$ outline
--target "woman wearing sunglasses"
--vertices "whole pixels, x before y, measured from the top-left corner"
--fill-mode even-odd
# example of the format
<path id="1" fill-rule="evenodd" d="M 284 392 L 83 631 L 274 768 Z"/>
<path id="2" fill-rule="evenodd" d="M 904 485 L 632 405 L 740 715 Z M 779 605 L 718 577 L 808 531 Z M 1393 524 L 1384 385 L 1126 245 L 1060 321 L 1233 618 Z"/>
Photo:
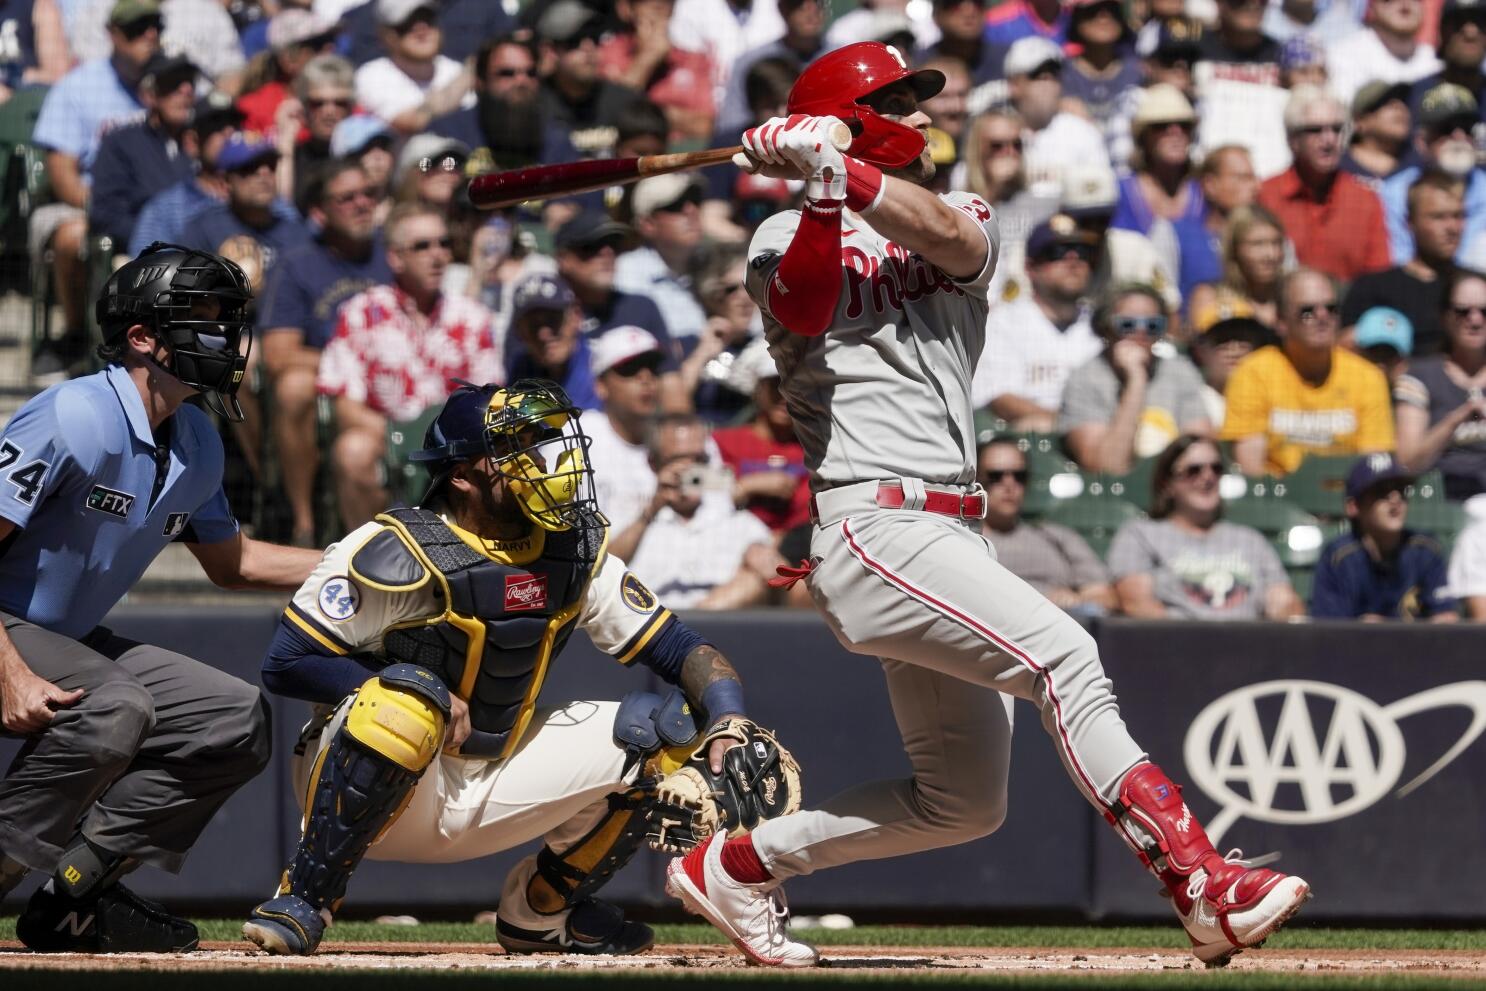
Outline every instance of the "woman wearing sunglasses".
<path id="1" fill-rule="evenodd" d="M 1415 475 L 1438 467 L 1443 476 L 1447 499 L 1462 500 L 1486 491 L 1486 274 L 1461 268 L 1449 277 L 1441 308 L 1441 322 L 1445 330 L 1447 349 L 1443 354 L 1424 357 L 1411 363 L 1408 373 L 1400 377 L 1394 388 L 1395 414 L 1399 458 Z"/>
<path id="2" fill-rule="evenodd" d="M 1122 611 L 1131 617 L 1212 620 L 1284 620 L 1304 614 L 1304 609 L 1272 547 L 1257 530 L 1221 520 L 1222 502 L 1218 487 L 1224 468 L 1216 442 L 1204 437 L 1184 433 L 1160 454 L 1153 477 L 1150 519 L 1131 520 L 1119 528 L 1107 557 Z"/>
<path id="3" fill-rule="evenodd" d="M 1167 333 L 1168 320 L 1162 295 L 1154 288 L 1136 283 L 1114 288 L 1094 314 L 1094 328 L 1104 342 L 1103 352 L 1073 371 L 1064 389 L 1057 430 L 1064 436 L 1067 449 L 1083 470 L 1123 474 L 1129 472 L 1136 460 L 1160 453 L 1180 432 L 1208 436 L 1215 432 L 1204 407 L 1201 374 L 1186 358 L 1169 353 L 1157 358 L 1154 347 Z"/>

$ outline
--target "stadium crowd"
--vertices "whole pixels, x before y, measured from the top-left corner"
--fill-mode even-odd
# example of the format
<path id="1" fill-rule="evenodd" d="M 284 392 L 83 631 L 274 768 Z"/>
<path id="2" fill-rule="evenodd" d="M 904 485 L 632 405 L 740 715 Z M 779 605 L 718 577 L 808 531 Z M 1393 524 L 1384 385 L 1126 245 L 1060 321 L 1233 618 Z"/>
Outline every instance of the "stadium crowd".
<path id="1" fill-rule="evenodd" d="M 8 164 L 27 161 L 27 209 L 7 227 L 6 255 L 28 256 L 45 333 L 33 340 L 31 374 L 37 388 L 88 368 L 94 341 L 89 300 L 111 265 L 158 239 L 216 252 L 242 264 L 258 293 L 257 336 L 232 447 L 245 490 L 268 494 L 269 526 L 300 545 L 326 541 L 419 490 L 397 459 L 455 382 L 554 378 L 582 405 L 612 546 L 667 603 L 705 609 L 806 602 L 766 584 L 778 566 L 806 555 L 810 510 L 807 473 L 743 277 L 747 239 L 764 217 L 795 205 L 802 185 L 723 166 L 539 205 L 485 212 L 469 204 L 468 179 L 499 168 L 735 144 L 740 130 L 780 114 L 801 67 L 845 43 L 880 39 L 947 82 L 926 104 L 939 190 L 971 189 L 997 209 L 1003 240 L 983 356 L 974 383 L 986 535 L 1007 565 L 1071 611 L 1201 619 L 1336 617 L 1443 621 L 1486 617 L 1486 392 L 1486 0 L 871 0 L 846 11 L 819 0 L 542 0 L 21 0 L 0 2 L 0 116 Z M 1335 469 L 1318 505 L 1283 498 L 1322 463 Z"/>

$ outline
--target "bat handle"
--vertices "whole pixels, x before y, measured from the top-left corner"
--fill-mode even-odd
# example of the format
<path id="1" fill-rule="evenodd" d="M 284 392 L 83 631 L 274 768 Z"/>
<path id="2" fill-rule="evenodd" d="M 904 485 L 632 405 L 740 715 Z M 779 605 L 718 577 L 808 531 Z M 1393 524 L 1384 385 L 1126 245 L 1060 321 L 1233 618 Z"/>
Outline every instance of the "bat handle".
<path id="1" fill-rule="evenodd" d="M 854 137 L 849 127 L 845 123 L 839 122 L 831 126 L 829 133 L 829 139 L 838 152 L 846 152 L 850 146 Z"/>

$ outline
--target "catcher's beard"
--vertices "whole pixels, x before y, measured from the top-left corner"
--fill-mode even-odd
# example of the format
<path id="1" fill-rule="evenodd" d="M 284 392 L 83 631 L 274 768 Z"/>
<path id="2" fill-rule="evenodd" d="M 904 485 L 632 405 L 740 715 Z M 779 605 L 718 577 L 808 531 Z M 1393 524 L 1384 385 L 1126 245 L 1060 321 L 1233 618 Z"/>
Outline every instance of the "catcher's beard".
<path id="1" fill-rule="evenodd" d="M 487 460 L 486 474 L 481 476 L 488 483 L 474 486 L 474 495 L 456 499 L 452 507 L 457 523 L 471 532 L 488 539 L 507 540 L 526 535 L 535 525 L 523 512 L 506 478 Z"/>

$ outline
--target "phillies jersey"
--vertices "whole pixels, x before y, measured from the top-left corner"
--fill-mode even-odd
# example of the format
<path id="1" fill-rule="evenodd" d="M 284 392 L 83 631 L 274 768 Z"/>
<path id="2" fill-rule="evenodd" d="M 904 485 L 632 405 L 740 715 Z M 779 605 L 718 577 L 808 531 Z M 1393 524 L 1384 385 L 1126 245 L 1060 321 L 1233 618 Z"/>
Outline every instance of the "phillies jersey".
<path id="1" fill-rule="evenodd" d="M 984 345 L 988 310 L 987 291 L 999 255 L 1000 233 L 994 211 L 983 199 L 968 192 L 952 192 L 939 198 L 977 221 L 989 246 L 984 268 L 969 279 L 956 279 L 876 232 L 854 213 L 843 211 L 841 291 L 832 325 L 815 338 L 792 333 L 772 317 L 767 288 L 799 224 L 799 210 L 773 215 L 758 228 L 750 244 L 746 289 L 764 312 L 767 341 L 781 376 L 781 389 L 802 445 L 814 490 L 865 480 L 910 477 L 937 484 L 969 484 L 975 480 L 976 449 L 970 382 Z"/>

